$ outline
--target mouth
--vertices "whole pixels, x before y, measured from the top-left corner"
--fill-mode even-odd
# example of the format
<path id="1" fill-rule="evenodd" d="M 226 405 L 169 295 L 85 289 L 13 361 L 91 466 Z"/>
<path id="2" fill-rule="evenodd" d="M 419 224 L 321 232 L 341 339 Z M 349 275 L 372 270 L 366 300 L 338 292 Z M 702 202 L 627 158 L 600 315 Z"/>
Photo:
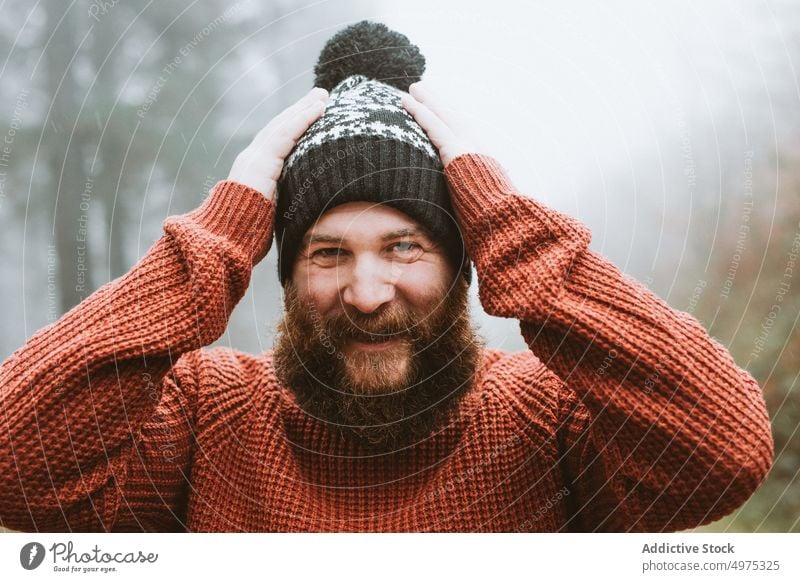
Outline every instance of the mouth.
<path id="1" fill-rule="evenodd" d="M 397 336 L 375 335 L 365 335 L 351 338 L 348 342 L 353 348 L 364 351 L 379 351 L 391 348 L 399 344 L 401 339 Z"/>

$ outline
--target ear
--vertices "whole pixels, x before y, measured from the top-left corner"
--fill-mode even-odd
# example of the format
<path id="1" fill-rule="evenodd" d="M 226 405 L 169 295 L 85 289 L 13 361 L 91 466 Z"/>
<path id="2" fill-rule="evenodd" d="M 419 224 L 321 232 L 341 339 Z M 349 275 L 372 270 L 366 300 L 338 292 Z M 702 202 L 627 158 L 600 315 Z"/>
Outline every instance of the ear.
<path id="1" fill-rule="evenodd" d="M 472 263 L 469 256 L 465 256 L 463 261 L 460 267 L 458 275 L 464 278 L 468 286 L 471 284 L 472 276 Z"/>

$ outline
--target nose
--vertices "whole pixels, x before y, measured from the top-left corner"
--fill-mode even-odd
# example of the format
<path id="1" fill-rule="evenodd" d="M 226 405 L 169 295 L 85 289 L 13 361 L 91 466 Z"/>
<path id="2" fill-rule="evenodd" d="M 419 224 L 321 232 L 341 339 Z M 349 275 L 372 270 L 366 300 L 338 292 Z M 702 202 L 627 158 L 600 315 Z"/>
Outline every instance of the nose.
<path id="1" fill-rule="evenodd" d="M 392 301 L 395 296 L 395 287 L 394 282 L 396 278 L 392 265 L 376 257 L 362 256 L 357 259 L 346 280 L 342 300 L 347 304 L 366 314 L 372 313 L 383 305 Z"/>

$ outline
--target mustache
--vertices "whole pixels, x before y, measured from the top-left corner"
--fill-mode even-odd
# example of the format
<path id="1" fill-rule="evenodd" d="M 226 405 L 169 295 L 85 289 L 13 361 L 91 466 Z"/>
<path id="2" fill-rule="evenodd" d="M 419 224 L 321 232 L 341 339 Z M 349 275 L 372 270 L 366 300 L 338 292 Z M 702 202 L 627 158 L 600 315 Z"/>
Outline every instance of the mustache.
<path id="1" fill-rule="evenodd" d="M 378 312 L 370 314 L 346 312 L 337 313 L 326 318 L 325 326 L 330 338 L 340 342 L 352 339 L 369 342 L 381 341 L 396 338 L 418 339 L 422 334 L 421 325 L 417 316 L 402 305 L 396 304 L 382 307 Z"/>

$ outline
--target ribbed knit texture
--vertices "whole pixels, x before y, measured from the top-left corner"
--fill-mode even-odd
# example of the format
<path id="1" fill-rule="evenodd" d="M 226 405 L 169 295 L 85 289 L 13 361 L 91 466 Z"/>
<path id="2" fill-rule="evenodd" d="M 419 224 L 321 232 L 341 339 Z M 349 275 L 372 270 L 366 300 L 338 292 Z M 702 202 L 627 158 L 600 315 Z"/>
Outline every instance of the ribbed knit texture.
<path id="1" fill-rule="evenodd" d="M 255 190 L 233 182 L 218 182 L 200 209 L 165 220 L 165 234 L 126 275 L 107 284 L 53 324 L 39 331 L 0 367 L 0 525 L 14 529 L 46 531 L 661 531 L 688 528 L 717 520 L 743 503 L 760 484 L 771 465 L 774 445 L 760 387 L 690 315 L 676 310 L 589 248 L 590 232 L 578 221 L 517 192 L 498 163 L 490 157 L 467 153 L 450 162 L 445 171 L 478 277 L 481 304 L 489 314 L 518 319 L 530 350 L 513 353 L 488 348 L 474 386 L 438 433 L 404 450 L 377 456 L 339 439 L 334 431 L 301 413 L 288 390 L 277 381 L 269 351 L 256 357 L 227 349 L 199 349 L 221 337 L 232 309 L 246 291 L 253 265 L 269 251 L 275 207 Z"/>

